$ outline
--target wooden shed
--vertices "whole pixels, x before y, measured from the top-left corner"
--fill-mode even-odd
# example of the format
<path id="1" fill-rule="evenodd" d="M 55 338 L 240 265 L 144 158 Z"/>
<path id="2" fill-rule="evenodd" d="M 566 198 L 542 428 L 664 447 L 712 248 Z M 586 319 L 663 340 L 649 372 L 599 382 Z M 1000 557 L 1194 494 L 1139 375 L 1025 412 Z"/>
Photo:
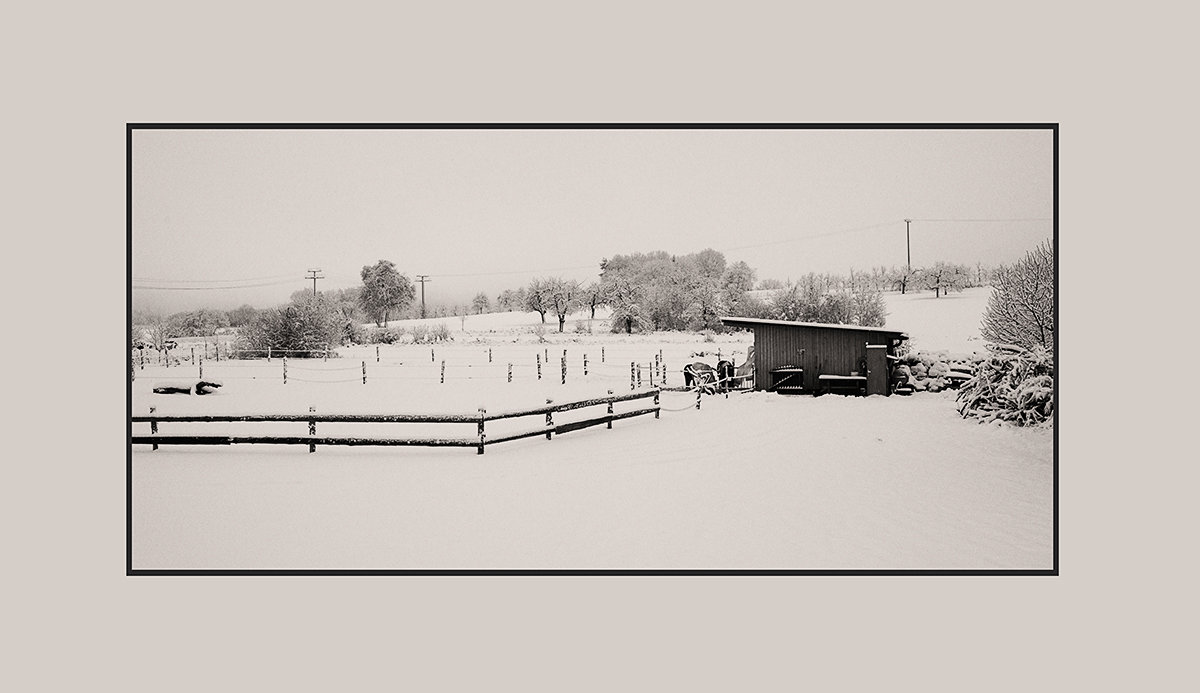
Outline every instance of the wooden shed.
<path id="1" fill-rule="evenodd" d="M 895 359 L 897 347 L 909 337 L 905 332 L 881 328 L 734 317 L 721 317 L 722 322 L 730 327 L 754 330 L 754 389 L 788 393 L 814 393 L 841 391 L 857 394 L 891 394 L 891 365 Z"/>

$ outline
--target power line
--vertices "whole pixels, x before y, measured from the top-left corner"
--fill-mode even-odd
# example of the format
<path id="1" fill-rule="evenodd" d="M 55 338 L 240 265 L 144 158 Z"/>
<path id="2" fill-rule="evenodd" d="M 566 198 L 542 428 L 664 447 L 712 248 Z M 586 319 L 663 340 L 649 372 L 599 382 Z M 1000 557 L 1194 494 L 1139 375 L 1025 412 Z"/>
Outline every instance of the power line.
<path id="1" fill-rule="evenodd" d="M 491 272 L 467 273 L 424 275 L 446 278 L 470 277 L 500 275 L 531 274 L 536 274 L 546 272 L 553 272 L 579 270 L 587 269 L 598 268 L 598 263 L 589 265 L 572 267 L 548 268 L 533 270 L 499 271 Z"/>
<path id="2" fill-rule="evenodd" d="M 773 246 L 877 229 L 906 222 L 953 223 L 1006 223 L 1051 222 L 1052 218 L 919 218 L 892 220 L 869 225 L 842 229 L 773 241 L 720 248 L 719 252 L 727 252 Z M 195 279 L 164 279 L 134 278 L 134 288 L 153 290 L 219 290 L 253 288 L 281 285 L 292 282 L 291 275 L 278 275 L 271 277 L 209 280 Z M 449 278 L 464 278 L 515 275 L 530 275 L 544 273 L 597 269 L 597 263 L 578 266 L 520 270 L 494 271 L 467 273 L 426 274 L 418 275 L 416 281 L 422 284 L 422 297 L 424 293 L 424 284 L 434 277 Z M 169 284 L 211 284 L 214 286 L 169 286 Z M 348 279 L 351 275 L 334 275 L 340 279 Z M 313 279 L 315 293 L 315 280 L 327 277 L 307 277 Z M 322 271 L 309 269 L 310 273 Z"/>
<path id="3" fill-rule="evenodd" d="M 722 252 L 737 250 L 741 250 L 803 241 L 818 238 L 870 230 L 898 224 L 901 220 L 895 220 L 864 226 L 838 230 L 798 237 L 754 244 L 722 248 Z"/>
<path id="4" fill-rule="evenodd" d="M 998 222 L 1048 222 L 1053 221 L 1053 218 L 986 218 L 972 219 L 944 218 L 940 219 L 918 218 L 913 218 L 912 221 L 931 222 L 981 223 Z"/>
<path id="5" fill-rule="evenodd" d="M 294 278 L 290 280 L 261 283 L 219 286 L 163 286 L 144 284 L 139 285 L 135 284 L 132 288 L 139 290 L 187 291 L 211 291 L 230 290 L 276 286 L 292 283 L 296 280 Z"/>
<path id="6" fill-rule="evenodd" d="M 293 276 L 289 274 L 264 277 L 243 278 L 235 279 L 186 279 L 134 277 L 133 282 L 148 282 L 158 284 L 219 284 L 270 281 L 287 279 Z"/>

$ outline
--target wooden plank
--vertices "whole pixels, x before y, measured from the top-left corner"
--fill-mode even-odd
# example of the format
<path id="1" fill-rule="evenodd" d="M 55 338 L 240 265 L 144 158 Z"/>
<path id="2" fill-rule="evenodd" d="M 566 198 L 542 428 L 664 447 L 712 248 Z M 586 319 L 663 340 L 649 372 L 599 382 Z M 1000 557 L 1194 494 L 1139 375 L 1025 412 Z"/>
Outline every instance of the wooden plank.
<path id="1" fill-rule="evenodd" d="M 659 407 L 654 407 L 615 414 L 611 417 L 613 421 L 654 413 L 659 411 Z"/>
<path id="2" fill-rule="evenodd" d="M 616 418 L 615 416 L 610 416 L 606 415 L 598 418 L 555 425 L 555 434 L 561 434 L 590 427 L 608 423 Z"/>
<path id="3" fill-rule="evenodd" d="M 253 415 L 157 415 L 151 416 L 139 415 L 130 417 L 134 423 L 155 421 L 160 422 L 302 422 L 315 421 L 320 423 L 476 423 L 479 419 L 478 415 L 442 414 L 411 414 L 403 415 L 381 414 L 321 414 L 317 415 L 305 414 L 257 414 Z"/>
<path id="4" fill-rule="evenodd" d="M 613 401 L 617 402 L 628 401 L 653 397 L 653 396 L 661 390 L 657 388 L 650 390 L 633 392 L 614 396 Z"/>
<path id="5" fill-rule="evenodd" d="M 214 445 L 257 444 L 366 446 L 463 447 L 474 447 L 478 445 L 478 439 L 392 439 L 340 437 L 290 436 L 132 436 L 132 444 L 181 445 Z"/>
<path id="6" fill-rule="evenodd" d="M 542 436 L 545 435 L 545 429 L 543 428 L 538 430 L 520 433 L 504 435 L 486 439 L 485 445 L 512 441 L 526 438 Z"/>
<path id="7" fill-rule="evenodd" d="M 593 406 L 606 405 L 609 401 L 618 402 L 649 398 L 653 397 L 659 390 L 655 389 L 624 394 L 578 401 L 566 403 L 548 405 L 529 409 L 490 413 L 484 419 L 488 421 L 515 418 L 567 411 Z M 477 421 L 478 416 L 469 420 Z"/>

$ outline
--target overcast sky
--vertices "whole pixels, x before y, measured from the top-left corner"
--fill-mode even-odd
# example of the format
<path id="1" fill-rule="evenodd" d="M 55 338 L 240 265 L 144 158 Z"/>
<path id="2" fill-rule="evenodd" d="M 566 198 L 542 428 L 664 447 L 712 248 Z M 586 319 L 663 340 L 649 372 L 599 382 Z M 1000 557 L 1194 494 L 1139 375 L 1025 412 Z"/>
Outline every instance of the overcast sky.
<path id="1" fill-rule="evenodd" d="M 1053 142 L 1051 130 L 370 130 L 134 130 L 132 250 L 135 308 L 171 311 L 202 307 L 269 306 L 284 302 L 294 290 L 313 287 L 305 271 L 320 267 L 319 290 L 358 285 L 360 268 L 386 258 L 407 276 L 428 275 L 427 302 L 466 302 L 481 289 L 491 296 L 540 276 L 564 276 L 587 281 L 598 277 L 600 259 L 616 254 L 664 250 L 678 255 L 714 247 L 730 261 L 744 260 L 763 278 L 789 279 L 810 272 L 838 272 L 905 263 L 905 218 L 910 218 L 913 266 L 942 261 L 993 265 L 1012 262 L 1053 233 Z"/>

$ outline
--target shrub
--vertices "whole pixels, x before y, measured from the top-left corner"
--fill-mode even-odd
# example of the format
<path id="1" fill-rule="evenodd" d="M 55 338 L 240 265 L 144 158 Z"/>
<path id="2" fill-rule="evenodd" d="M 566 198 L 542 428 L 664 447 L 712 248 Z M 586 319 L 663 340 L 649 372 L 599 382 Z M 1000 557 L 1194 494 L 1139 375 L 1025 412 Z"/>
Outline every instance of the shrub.
<path id="1" fill-rule="evenodd" d="M 343 332 L 343 339 L 345 343 L 352 344 L 363 344 L 370 343 L 371 339 L 371 335 L 365 327 L 358 323 L 352 320 L 346 322 Z"/>
<path id="2" fill-rule="evenodd" d="M 392 344 L 402 340 L 403 336 L 403 331 L 395 328 L 383 328 L 370 330 L 369 341 L 373 344 Z"/>
<path id="3" fill-rule="evenodd" d="M 340 343 L 343 335 L 344 323 L 340 312 L 325 302 L 318 299 L 296 301 L 283 307 L 258 312 L 252 322 L 242 328 L 237 346 L 239 350 L 264 351 L 269 348 L 278 351 L 307 352 L 321 352 Z M 297 353 L 294 355 L 302 357 L 307 354 Z"/>
<path id="4" fill-rule="evenodd" d="M 956 399 L 960 402 L 959 411 L 963 417 L 977 417 L 982 424 L 1001 419 L 1022 426 L 1042 424 L 1052 420 L 1054 409 L 1054 364 L 1051 354 L 1042 346 L 1027 350 L 1016 347 L 991 347 L 992 354 L 980 363 L 973 378 L 966 383 Z"/>
<path id="5" fill-rule="evenodd" d="M 413 339 L 413 343 L 422 344 L 431 344 L 443 342 L 447 342 L 451 340 L 450 331 L 445 323 L 439 323 L 433 326 L 425 325 L 417 325 L 410 329 Z"/>

